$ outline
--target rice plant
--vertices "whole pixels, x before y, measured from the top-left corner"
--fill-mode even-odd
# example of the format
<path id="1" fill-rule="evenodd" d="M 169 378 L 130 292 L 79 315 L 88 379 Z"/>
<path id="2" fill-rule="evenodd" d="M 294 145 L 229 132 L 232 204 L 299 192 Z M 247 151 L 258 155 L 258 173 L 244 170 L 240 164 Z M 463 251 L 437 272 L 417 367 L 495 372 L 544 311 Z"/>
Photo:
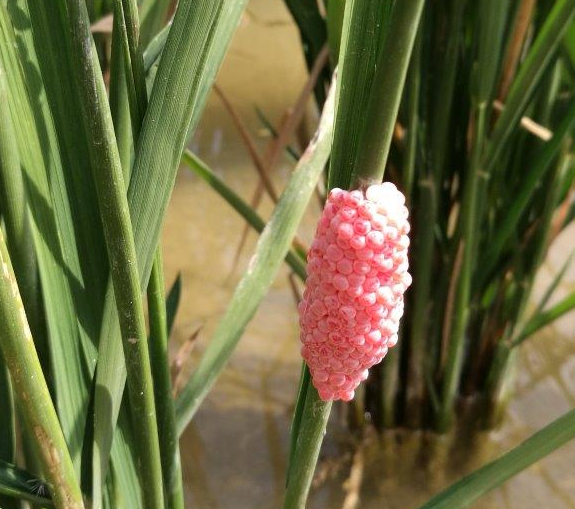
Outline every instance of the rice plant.
<path id="1" fill-rule="evenodd" d="M 556 236 L 571 222 L 573 211 L 571 187 L 573 180 L 572 148 L 573 118 L 572 5 L 568 2 L 425 2 L 397 119 L 383 129 L 391 100 L 378 97 L 394 89 L 387 81 L 396 79 L 398 31 L 406 32 L 394 2 L 328 2 L 325 19 L 318 9 L 312 19 L 302 2 L 286 1 L 300 29 L 306 57 L 314 48 L 308 40 L 330 45 L 333 64 L 347 55 L 339 43 L 342 32 L 349 56 L 341 65 L 354 68 L 343 88 L 349 97 L 340 107 L 343 127 L 336 126 L 329 184 L 349 187 L 350 178 L 376 178 L 383 172 L 407 195 L 414 229 L 412 259 L 414 284 L 407 296 L 406 313 L 401 332 L 401 345 L 371 377 L 361 406 L 381 429 L 404 426 L 444 431 L 452 426 L 457 399 L 483 407 L 486 425 L 492 424 L 508 395 L 510 370 L 516 347 L 542 327 L 572 309 L 572 296 L 543 312 L 547 299 L 532 313 L 528 305 L 535 274 Z M 374 154 L 383 151 L 382 162 Z M 548 290 L 552 294 L 557 281 Z"/>
<path id="2" fill-rule="evenodd" d="M 295 233 L 314 191 L 334 190 L 328 200 L 349 199 L 375 222 L 374 203 L 387 222 L 401 230 L 394 245 L 394 283 L 381 278 L 389 304 L 372 310 L 377 321 L 391 314 L 397 326 L 406 286 L 407 211 L 395 186 L 405 195 L 410 213 L 412 289 L 407 292 L 399 342 L 359 390 L 352 405 L 370 414 L 380 429 L 404 426 L 446 432 L 458 417 L 461 398 L 480 406 L 485 425 L 495 423 L 513 384 L 509 375 L 516 349 L 536 331 L 575 307 L 572 295 L 550 308 L 547 304 L 563 270 L 533 313 L 528 305 L 535 275 L 553 239 L 573 220 L 573 161 L 575 4 L 570 0 L 479 1 L 371 0 L 285 1 L 299 28 L 310 79 L 296 108 L 277 136 L 270 160 L 259 166 L 263 186 L 278 202 L 267 223 L 187 147 L 247 0 L 90 0 L 5 0 L 0 3 L 0 473 L 0 506 L 19 507 L 23 501 L 47 508 L 184 508 L 179 437 L 203 403 L 285 260 L 302 282 L 309 276 L 308 294 L 301 309 L 305 344 L 305 308 L 314 301 L 314 258 L 324 251 L 313 245 L 306 270 L 306 252 Z M 160 232 L 180 164 L 192 170 L 228 202 L 260 235 L 253 257 L 203 355 L 177 398 L 173 397 L 167 344 L 177 305 L 177 286 L 165 297 Z M 397 339 L 397 330 L 374 329 L 376 348 L 368 360 L 349 363 L 359 370 L 350 386 L 340 390 L 345 379 L 324 372 L 323 361 L 335 358 L 334 350 L 306 355 L 293 416 L 284 508 L 304 508 L 334 399 L 350 399 L 366 368 L 379 361 Z M 575 436 L 574 410 L 549 425 L 521 445 L 429 501 L 424 508 L 463 507 Z M 320 115 L 315 131 L 279 197 L 266 180 L 266 172 L 286 152 L 308 97 L 313 93 Z M 390 261 L 383 234 L 358 233 L 374 250 L 352 256 L 384 266 Z M 112 37 L 102 36 L 95 27 L 108 23 Z"/>

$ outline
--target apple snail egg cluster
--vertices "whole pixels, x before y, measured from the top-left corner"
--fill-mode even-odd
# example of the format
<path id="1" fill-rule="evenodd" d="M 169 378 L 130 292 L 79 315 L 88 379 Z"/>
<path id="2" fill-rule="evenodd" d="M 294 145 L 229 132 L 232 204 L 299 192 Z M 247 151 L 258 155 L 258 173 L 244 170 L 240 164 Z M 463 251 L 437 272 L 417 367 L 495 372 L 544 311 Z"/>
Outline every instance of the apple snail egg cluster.
<path id="1" fill-rule="evenodd" d="M 371 186 L 364 192 L 333 189 L 330 193 L 319 222 L 313 243 L 308 254 L 306 289 L 299 307 L 302 349 L 302 355 L 309 367 L 313 383 L 323 400 L 351 400 L 358 385 L 367 378 L 369 368 L 381 361 L 390 347 L 396 345 L 400 318 L 403 313 L 403 294 L 412 282 L 408 271 L 409 221 L 404 195 L 391 182 Z"/>

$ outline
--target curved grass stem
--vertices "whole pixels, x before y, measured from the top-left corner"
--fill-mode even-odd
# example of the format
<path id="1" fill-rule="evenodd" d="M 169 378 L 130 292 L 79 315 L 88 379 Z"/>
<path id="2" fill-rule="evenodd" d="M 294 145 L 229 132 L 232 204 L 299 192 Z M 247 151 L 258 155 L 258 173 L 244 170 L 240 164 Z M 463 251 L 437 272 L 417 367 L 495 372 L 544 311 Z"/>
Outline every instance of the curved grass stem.
<path id="1" fill-rule="evenodd" d="M 79 483 L 45 379 L 34 344 L 2 232 L 0 228 L 0 346 L 11 377 L 28 433 L 45 476 L 50 481 L 52 495 L 57 509 L 83 509 L 84 505 Z"/>

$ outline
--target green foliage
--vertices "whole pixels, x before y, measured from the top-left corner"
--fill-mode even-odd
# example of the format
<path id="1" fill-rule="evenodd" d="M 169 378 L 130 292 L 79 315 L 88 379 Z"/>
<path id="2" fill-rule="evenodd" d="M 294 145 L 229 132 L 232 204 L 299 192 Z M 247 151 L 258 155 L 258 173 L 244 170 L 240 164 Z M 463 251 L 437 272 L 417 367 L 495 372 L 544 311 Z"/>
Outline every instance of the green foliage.
<path id="1" fill-rule="evenodd" d="M 150 365 L 147 359 L 141 291 L 146 286 L 161 225 L 185 141 L 197 123 L 209 89 L 246 1 L 241 0 L 180 2 L 172 25 L 151 42 L 153 74 L 159 76 L 158 86 L 151 86 L 149 114 L 144 121 L 147 94 L 136 4 L 130 1 L 118 2 L 123 20 L 116 29 L 111 63 L 105 55 L 98 62 L 89 30 L 88 13 L 81 1 L 41 3 L 16 0 L 0 5 L 0 69 L 6 69 L 3 117 L 14 132 L 1 140 L 2 150 L 9 157 L 2 165 L 2 209 L 31 326 L 40 352 L 44 335 L 49 352 L 40 356 L 54 394 L 59 419 L 74 462 L 77 482 L 81 475 L 84 491 L 95 507 L 120 502 L 127 507 L 139 506 L 139 483 L 145 492 L 143 504 L 161 508 L 162 488 Z M 168 3 L 156 3 L 153 16 L 145 5 L 142 40 L 149 40 L 162 25 Z M 125 375 L 118 316 L 125 341 L 129 372 L 136 374 L 129 405 L 121 405 Z M 112 68 L 111 108 L 108 104 L 100 63 Z M 34 280 L 36 258 L 40 277 L 45 314 L 38 309 L 39 286 Z M 142 458 L 143 478 L 137 479 L 131 448 Z M 157 359 L 156 379 L 168 372 L 167 356 Z M 92 7 L 92 16 L 105 14 L 104 4 Z M 112 284 L 108 281 L 108 251 L 112 260 Z M 125 413 L 130 412 L 138 425 L 133 431 Z M 14 414 L 6 411 L 4 430 Z M 172 296 L 170 309 L 172 322 L 176 306 Z M 2 381 L 8 402 L 11 387 Z M 134 168 L 130 170 L 130 155 L 135 154 Z M 120 428 L 129 440 L 118 439 Z M 177 451 L 177 440 L 172 440 L 172 451 Z M 130 133 L 139 142 L 131 146 Z M 181 73 L 195 79 L 178 79 Z M 165 160 L 173 161 L 167 173 Z M 24 245 L 33 238 L 34 248 Z M 148 421 L 150 433 L 141 424 Z M 29 224 L 26 205 L 31 209 Z M 49 430 L 57 436 L 57 427 Z"/>
<path id="2" fill-rule="evenodd" d="M 462 509 L 468 507 L 481 496 L 500 485 L 510 478 L 544 457 L 574 438 L 575 438 L 575 410 L 572 410 L 548 425 L 533 435 L 524 442 L 499 458 L 475 471 L 440 493 L 423 505 L 420 509 Z"/>
<path id="3" fill-rule="evenodd" d="M 49 490 L 46 483 L 27 472 L 7 462 L 0 460 L 0 493 L 12 498 L 12 501 L 19 500 L 24 500 L 33 503 L 41 504 L 44 507 L 53 507 L 53 503 L 49 496 Z M 3 500 L 3 507 L 9 507 L 5 505 Z"/>
<path id="4" fill-rule="evenodd" d="M 270 219 L 262 232 L 254 255 L 247 270 L 235 291 L 231 301 L 194 373 L 184 388 L 178 400 L 177 410 L 178 428 L 183 430 L 195 413 L 225 365 L 248 323 L 254 315 L 288 252 L 298 225 L 329 156 L 333 132 L 334 100 L 335 90 L 331 90 L 316 134 L 297 165 Z"/>
<path id="5" fill-rule="evenodd" d="M 523 20 L 514 1 L 328 0 L 324 14 L 318 1 L 284 0 L 298 26 L 308 69 L 329 44 L 332 65 L 323 67 L 313 90 L 322 114 L 316 135 L 301 158 L 290 148 L 291 157 L 299 161 L 268 223 L 185 146 L 200 119 L 209 92 L 247 0 L 179 0 L 171 24 L 165 25 L 171 4 L 168 0 L 56 1 L 10 0 L 0 3 L 0 308 L 0 504 L 12 508 L 22 500 L 48 507 L 141 508 L 184 507 L 178 439 L 219 376 L 284 260 L 303 282 L 306 274 L 302 250 L 293 247 L 293 238 L 310 197 L 329 160 L 328 187 L 357 188 L 386 176 L 404 190 L 412 212 L 414 285 L 408 296 L 401 345 L 375 375 L 365 407 L 380 427 L 408 426 L 446 431 L 455 420 L 456 399 L 464 395 L 488 400 L 488 415 L 497 414 L 516 347 L 540 329 L 575 308 L 573 293 L 549 307 L 548 302 L 566 269 L 561 270 L 536 310 L 528 315 L 528 302 L 536 273 L 553 239 L 575 216 L 572 204 L 575 52 L 573 0 L 537 3 L 534 13 Z M 261 234 L 254 256 L 204 354 L 176 402 L 171 395 L 168 341 L 182 290 L 179 276 L 165 299 L 159 239 L 179 163 L 187 165 Z M 304 364 L 292 425 L 285 508 L 304 508 L 332 406 L 320 400 Z M 462 507 L 574 437 L 574 417 L 571 411 L 507 454 L 451 487 L 423 508 Z M 89 24 L 114 10 L 112 41 L 92 37 Z M 27 468 L 44 476 L 45 482 L 15 466 L 16 426 L 31 451 L 25 451 Z M 327 92 L 336 62 L 339 67 L 339 84 Z M 147 290 L 149 339 L 144 318 L 143 295 Z"/>

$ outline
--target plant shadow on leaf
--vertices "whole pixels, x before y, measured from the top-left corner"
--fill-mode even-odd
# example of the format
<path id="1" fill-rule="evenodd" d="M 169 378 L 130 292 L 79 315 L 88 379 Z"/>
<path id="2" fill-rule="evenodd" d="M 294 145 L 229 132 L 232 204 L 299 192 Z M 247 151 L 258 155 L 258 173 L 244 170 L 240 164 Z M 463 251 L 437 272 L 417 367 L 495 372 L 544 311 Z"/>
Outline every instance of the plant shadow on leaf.
<path id="1" fill-rule="evenodd" d="M 41 235 L 55 260 L 66 276 L 70 285 L 73 295 L 79 298 L 83 296 L 88 296 L 93 297 L 92 289 L 86 288 L 76 277 L 62 258 L 60 246 L 56 245 L 52 236 L 46 235 L 45 230 L 40 230 Z M 53 210 L 46 201 L 28 175 L 24 172 L 24 177 L 26 184 L 27 190 L 32 200 L 34 200 L 39 210 L 35 208 L 31 208 L 31 212 L 35 219 L 39 219 L 38 215 L 42 215 L 43 221 L 48 221 L 54 231 L 57 231 Z M 93 315 L 87 314 L 83 306 L 76 306 L 77 317 L 81 325 L 87 330 L 94 330 Z M 103 306 L 100 303 L 100 316 L 102 313 Z M 90 340 L 98 337 L 90 335 Z"/>

